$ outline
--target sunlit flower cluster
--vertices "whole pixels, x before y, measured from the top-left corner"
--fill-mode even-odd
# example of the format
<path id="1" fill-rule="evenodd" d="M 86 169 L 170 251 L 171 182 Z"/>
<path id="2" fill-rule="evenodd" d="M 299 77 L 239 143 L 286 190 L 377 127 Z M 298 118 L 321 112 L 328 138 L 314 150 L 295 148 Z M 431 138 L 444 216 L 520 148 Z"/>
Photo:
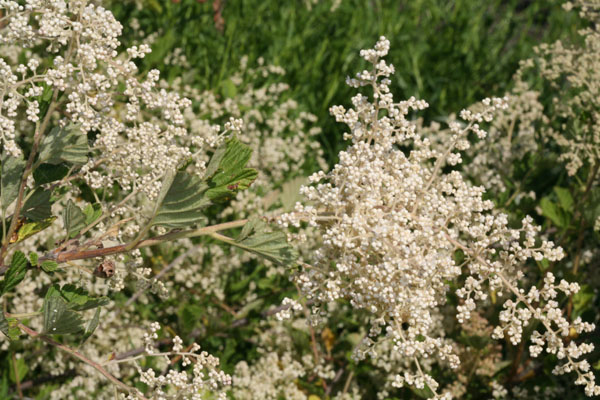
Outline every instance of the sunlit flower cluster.
<path id="1" fill-rule="evenodd" d="M 389 89 L 390 78 L 395 69 L 381 58 L 388 53 L 389 42 L 382 37 L 372 50 L 361 50 L 361 56 L 374 66 L 347 81 L 353 87 L 371 86 L 373 93 L 372 100 L 360 93 L 352 99 L 353 108 L 333 107 L 331 111 L 338 121 L 348 124 L 351 146 L 339 155 L 340 161 L 328 174 L 321 172 L 310 177 L 312 185 L 301 188 L 307 204 L 297 204 L 296 211 L 281 218 L 281 225 L 300 225 L 301 221 L 320 227 L 324 245 L 315 252 L 313 265 L 306 265 L 296 279 L 306 297 L 323 302 L 347 298 L 354 308 L 370 311 L 374 321 L 367 342 L 383 335 L 394 342 L 394 350 L 415 363 L 415 373 L 407 371 L 397 379 L 396 387 L 405 383 L 418 388 L 430 387 L 437 398 L 438 383 L 421 369 L 420 360 L 435 356 L 454 369 L 460 364 L 450 345 L 433 332 L 435 313 L 444 305 L 449 289 L 448 281 L 461 284 L 456 293 L 461 300 L 456 310 L 459 324 L 468 321 L 478 301 L 486 301 L 489 290 L 517 297 L 518 302 L 508 299 L 495 335 L 500 337 L 504 331 L 515 344 L 522 341 L 520 327 L 537 318 L 545 330 L 534 335 L 535 342 L 568 360 L 554 372 L 577 370 L 577 384 L 585 384 L 588 396 L 600 392 L 588 372 L 589 366 L 584 360 L 576 363 L 574 359 L 589 351 L 591 345 L 586 344 L 570 353 L 564 340 L 571 328 L 583 331 L 594 328 L 577 321 L 569 324 L 553 301 L 559 289 L 567 294 L 577 292 L 578 286 L 565 283 L 555 286 L 548 284 L 541 289 L 532 288 L 529 299 L 518 283 L 524 277 L 523 268 L 528 260 L 560 260 L 565 253 L 551 242 L 538 239 L 538 229 L 527 216 L 518 229 L 509 227 L 507 215 L 495 211 L 492 201 L 483 199 L 484 188 L 471 185 L 453 167 L 461 162 L 461 152 L 471 147 L 467 136 L 472 133 L 481 140 L 488 134 L 481 125 L 491 121 L 494 113 L 507 108 L 506 99 L 484 99 L 481 111 L 464 110 L 459 114 L 464 123 L 452 121 L 449 128 L 452 134 L 442 150 L 434 148 L 426 137 L 421 137 L 414 124 L 406 119 L 410 111 L 424 109 L 428 104 L 413 98 L 395 103 Z M 519 301 L 526 307 L 515 307 Z"/>

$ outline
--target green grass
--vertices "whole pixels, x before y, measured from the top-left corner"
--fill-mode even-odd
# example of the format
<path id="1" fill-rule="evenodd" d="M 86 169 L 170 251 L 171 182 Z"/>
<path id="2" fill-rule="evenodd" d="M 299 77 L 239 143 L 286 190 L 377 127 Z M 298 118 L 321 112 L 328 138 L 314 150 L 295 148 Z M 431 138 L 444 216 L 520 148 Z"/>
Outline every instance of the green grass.
<path id="1" fill-rule="evenodd" d="M 121 21 L 126 21 L 135 16 L 146 33 L 160 32 L 154 51 L 143 64 L 143 69 L 158 68 L 170 79 L 185 74 L 199 89 L 218 88 L 227 77 L 236 70 L 241 56 L 248 54 L 251 66 L 258 56 L 287 69 L 286 81 L 291 87 L 290 95 L 318 117 L 325 133 L 321 138 L 329 160 L 333 161 L 343 145 L 340 138 L 344 128 L 327 115 L 329 106 L 348 103 L 354 91 L 344 84 L 345 77 L 360 70 L 359 49 L 371 47 L 381 34 L 390 38 L 392 48 L 388 59 L 397 69 L 392 88 L 397 99 L 413 96 L 427 100 L 432 107 L 423 115 L 429 119 L 439 118 L 463 108 L 484 97 L 503 94 L 520 60 L 529 56 L 533 46 L 542 42 L 571 37 L 579 25 L 579 21 L 562 10 L 557 2 L 516 0 L 454 0 L 424 0 L 386 1 L 344 0 L 336 11 L 330 12 L 330 1 L 322 2 L 309 11 L 301 0 L 287 1 L 242 0 L 226 2 L 223 12 L 226 27 L 222 33 L 214 27 L 211 2 L 200 3 L 195 0 L 176 2 L 145 1 L 143 9 L 135 10 L 132 4 L 115 3 L 112 7 Z M 192 65 L 193 71 L 163 65 L 164 56 L 174 47 L 181 47 Z"/>

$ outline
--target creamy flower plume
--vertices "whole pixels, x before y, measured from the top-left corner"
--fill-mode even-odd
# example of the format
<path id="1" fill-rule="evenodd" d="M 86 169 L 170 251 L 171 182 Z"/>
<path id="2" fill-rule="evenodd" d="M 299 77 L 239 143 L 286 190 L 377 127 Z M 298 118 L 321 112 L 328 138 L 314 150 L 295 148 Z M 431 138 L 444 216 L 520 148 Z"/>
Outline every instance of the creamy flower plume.
<path id="1" fill-rule="evenodd" d="M 361 56 L 373 65 L 373 69 L 363 71 L 347 82 L 354 87 L 369 86 L 373 92 L 372 98 L 359 94 L 352 99 L 353 108 L 331 107 L 336 120 L 349 126 L 350 147 L 339 154 L 339 163 L 327 174 L 320 172 L 311 177 L 312 185 L 301 188 L 307 205 L 297 204 L 296 211 L 282 217 L 279 223 L 299 225 L 303 220 L 321 229 L 323 245 L 315 254 L 314 265 L 305 267 L 295 279 L 307 297 L 323 303 L 346 298 L 355 308 L 370 311 L 375 322 L 366 343 L 382 333 L 395 343 L 394 349 L 407 359 L 414 360 L 415 372 L 406 371 L 403 377 L 397 379 L 396 387 L 405 382 L 418 388 L 429 386 L 436 398 L 450 396 L 437 394 L 437 382 L 422 370 L 419 360 L 433 356 L 455 368 L 460 362 L 451 347 L 435 328 L 437 316 L 450 290 L 449 282 L 460 285 L 456 293 L 461 299 L 456 316 L 460 324 L 468 321 L 476 306 L 476 300 L 486 300 L 488 291 L 505 292 L 518 299 L 506 301 L 495 336 L 499 338 L 506 335 L 513 344 L 522 341 L 522 328 L 535 318 L 541 321 L 544 329 L 534 334 L 535 342 L 566 361 L 556 372 L 576 371 L 579 377 L 576 383 L 585 384 L 588 395 L 600 392 L 588 370 L 587 363 L 573 361 L 594 347 L 583 343 L 570 352 L 565 340 L 571 327 L 579 332 L 592 330 L 594 325 L 567 321 L 554 300 L 559 290 L 568 295 L 578 290 L 578 285 L 565 283 L 555 286 L 549 274 L 543 289 L 532 288 L 528 295 L 519 285 L 527 260 L 560 260 L 564 255 L 561 248 L 537 238 L 538 230 L 530 217 L 524 218 L 519 229 L 509 227 L 507 215 L 496 211 L 491 201 L 483 199 L 484 188 L 471 185 L 452 166 L 461 163 L 461 152 L 471 147 L 467 135 L 472 132 L 481 140 L 488 135 L 480 124 L 490 122 L 495 112 L 508 108 L 505 98 L 484 99 L 480 112 L 465 110 L 460 113 L 463 122 L 454 121 L 450 125 L 451 134 L 445 146 L 432 146 L 427 138 L 420 135 L 415 124 L 408 120 L 409 112 L 427 107 L 426 102 L 413 99 L 395 103 L 388 87 L 395 68 L 382 60 L 389 48 L 389 42 L 381 37 L 374 49 L 361 51 Z"/>

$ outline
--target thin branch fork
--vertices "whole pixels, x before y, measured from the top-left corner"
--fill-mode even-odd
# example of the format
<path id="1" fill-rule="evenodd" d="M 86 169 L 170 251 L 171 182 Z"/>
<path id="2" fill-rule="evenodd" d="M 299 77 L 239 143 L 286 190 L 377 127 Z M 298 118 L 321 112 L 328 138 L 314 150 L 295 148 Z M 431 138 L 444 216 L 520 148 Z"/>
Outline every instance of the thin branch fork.
<path id="1" fill-rule="evenodd" d="M 156 245 L 167 241 L 171 241 L 183 238 L 188 238 L 209 235 L 222 230 L 240 227 L 246 223 L 248 219 L 239 220 L 187 231 L 177 231 L 140 241 L 132 247 L 130 243 L 104 248 L 85 250 L 64 251 L 57 254 L 52 254 L 40 258 L 40 262 L 51 259 L 59 263 L 63 263 L 68 261 L 101 257 L 126 252 L 135 249 Z"/>
<path id="2" fill-rule="evenodd" d="M 56 347 L 65 352 L 89 365 L 95 369 L 112 383 L 120 389 L 129 393 L 133 393 L 141 400 L 149 400 L 138 391 L 122 382 L 107 371 L 99 364 L 89 359 L 85 356 L 77 351 L 67 346 L 57 342 L 49 337 L 34 330 L 18 322 L 19 329 L 30 336 L 32 338 L 41 340 Z"/>

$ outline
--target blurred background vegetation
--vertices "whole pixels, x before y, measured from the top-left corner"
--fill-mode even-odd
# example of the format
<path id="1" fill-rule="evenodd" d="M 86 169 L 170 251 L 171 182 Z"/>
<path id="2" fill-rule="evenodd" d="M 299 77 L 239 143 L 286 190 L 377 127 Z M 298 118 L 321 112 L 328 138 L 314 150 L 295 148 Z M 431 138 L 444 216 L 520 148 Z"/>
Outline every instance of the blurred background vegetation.
<path id="1" fill-rule="evenodd" d="M 392 87 L 397 100 L 413 96 L 429 101 L 430 107 L 423 117 L 434 120 L 455 112 L 485 97 L 504 94 L 521 59 L 531 57 L 533 45 L 558 39 L 571 40 L 581 25 L 576 13 L 565 13 L 559 1 L 501 0 L 344 0 L 332 11 L 332 2 L 327 0 L 308 5 L 306 0 L 184 0 L 174 1 L 140 0 L 121 2 L 113 1 L 110 5 L 118 20 L 124 21 L 124 42 L 140 40 L 136 33 L 156 35 L 152 52 L 143 62 L 142 70 L 157 69 L 169 80 L 186 75 L 186 82 L 202 90 L 226 90 L 229 76 L 238 70 L 240 57 L 248 56 L 249 65 L 255 65 L 259 58 L 284 68 L 287 73 L 283 80 L 291 86 L 286 95 L 299 101 L 305 110 L 316 115 L 325 134 L 320 137 L 330 165 L 344 145 L 341 140 L 342 126 L 329 117 L 328 110 L 331 105 L 347 105 L 353 93 L 344 83 L 345 77 L 355 72 L 360 64 L 359 49 L 370 47 L 382 34 L 391 40 L 391 52 L 387 59 L 397 67 Z M 190 64 L 190 68 L 165 63 L 165 58 L 176 48 L 180 48 Z M 139 27 L 126 24 L 135 20 L 139 23 Z"/>

